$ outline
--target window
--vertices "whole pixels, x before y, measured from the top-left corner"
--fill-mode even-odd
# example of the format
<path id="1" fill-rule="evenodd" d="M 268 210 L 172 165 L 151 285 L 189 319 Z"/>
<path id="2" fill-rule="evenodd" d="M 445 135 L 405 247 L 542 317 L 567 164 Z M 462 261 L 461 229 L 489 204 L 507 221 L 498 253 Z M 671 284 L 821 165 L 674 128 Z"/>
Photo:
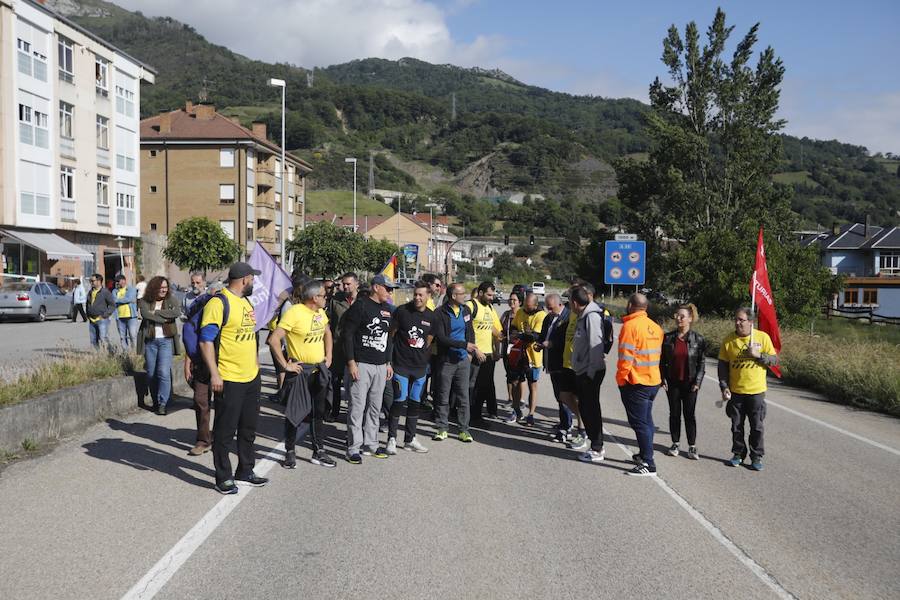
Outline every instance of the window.
<path id="1" fill-rule="evenodd" d="M 274 197 L 275 195 L 275 206 L 276 210 L 280 211 L 281 205 L 281 193 L 276 191 Z"/>
<path id="2" fill-rule="evenodd" d="M 249 242 L 254 240 L 254 226 L 252 223 L 248 223 L 247 226 L 247 230 L 246 241 Z"/>
<path id="3" fill-rule="evenodd" d="M 119 114 L 122 114 L 128 117 L 132 117 L 135 115 L 134 92 L 131 91 L 122 86 L 116 85 L 116 109 Z"/>
<path id="4" fill-rule="evenodd" d="M 862 304 L 867 305 L 878 305 L 878 289 L 862 289 Z"/>
<path id="5" fill-rule="evenodd" d="M 19 184 L 20 194 L 19 198 L 20 204 L 20 212 L 24 215 L 43 217 L 49 217 L 52 180 L 51 171 L 48 166 L 21 160 L 18 165 Z"/>
<path id="6" fill-rule="evenodd" d="M 20 38 L 17 40 L 18 56 L 18 69 L 20 73 L 31 76 L 32 74 L 31 45 L 32 44 Z"/>
<path id="7" fill-rule="evenodd" d="M 293 214 L 294 210 L 294 205 L 295 201 L 293 197 L 288 197 L 288 212 Z"/>
<path id="8" fill-rule="evenodd" d="M 33 78 L 46 82 L 47 80 L 47 57 L 36 50 L 32 52 L 33 70 Z"/>
<path id="9" fill-rule="evenodd" d="M 74 106 L 64 102 L 60 102 L 59 109 L 60 131 L 60 136 L 71 140 L 73 137 Z"/>
<path id="10" fill-rule="evenodd" d="M 34 145 L 33 112 L 30 106 L 20 103 L 18 111 L 19 123 L 19 139 L 22 144 Z"/>
<path id="11" fill-rule="evenodd" d="M 844 300 L 843 305 L 849 305 L 858 304 L 859 296 L 857 289 L 846 289 L 844 292 Z"/>
<path id="12" fill-rule="evenodd" d="M 49 117 L 47 113 L 41 112 L 36 110 L 33 112 L 34 132 L 34 145 L 43 148 L 49 148 Z"/>
<path id="13" fill-rule="evenodd" d="M 150 223 L 150 230 L 152 231 L 156 231 L 157 229 L 157 224 L 155 223 Z"/>
<path id="14" fill-rule="evenodd" d="M 885 275 L 900 275 L 900 252 L 896 251 L 881 251 L 879 259 L 879 273 Z"/>
<path id="15" fill-rule="evenodd" d="M 97 147 L 108 151 L 109 147 L 109 119 L 97 114 L 96 122 Z"/>
<path id="16" fill-rule="evenodd" d="M 230 239 L 235 240 L 235 222 L 232 220 L 220 220 L 219 222 L 221 227 L 223 231 Z"/>
<path id="17" fill-rule="evenodd" d="M 220 203 L 225 203 L 230 204 L 234 203 L 235 199 L 234 186 L 233 184 L 219 184 L 219 195 Z"/>
<path id="18" fill-rule="evenodd" d="M 61 167 L 60 174 L 60 218 L 65 221 L 76 221 L 74 191 L 74 169 L 70 167 Z"/>
<path id="19" fill-rule="evenodd" d="M 136 222 L 135 213 L 135 195 L 126 191 L 116 192 L 116 221 L 119 226 L 134 226 Z"/>
<path id="20" fill-rule="evenodd" d="M 150 193 L 156 193 L 157 191 L 157 186 L 155 185 L 150 185 L 149 188 Z"/>
<path id="21" fill-rule="evenodd" d="M 98 206 L 109 207 L 109 177 L 104 175 L 97 175 L 97 202 Z"/>
<path id="22" fill-rule="evenodd" d="M 152 158 L 156 157 L 157 155 L 157 151 L 155 150 L 150 150 L 149 152 L 149 156 Z"/>
<path id="23" fill-rule="evenodd" d="M 58 59 L 59 79 L 70 83 L 74 83 L 74 44 L 69 40 L 59 36 L 58 43 Z"/>
<path id="24" fill-rule="evenodd" d="M 135 172 L 135 161 L 134 157 L 135 151 L 135 133 L 121 127 L 116 127 L 115 131 L 116 139 L 116 167 L 121 170 L 131 172 Z"/>
<path id="25" fill-rule="evenodd" d="M 95 60 L 95 77 L 96 93 L 107 98 L 109 94 L 109 82 L 108 78 L 109 68 L 109 62 L 104 59 L 97 57 Z"/>
<path id="26" fill-rule="evenodd" d="M 230 168 L 234 168 L 234 149 L 220 149 L 220 167 Z"/>
<path id="27" fill-rule="evenodd" d="M 275 227 L 275 243 L 281 244 L 281 226 L 277 225 Z"/>
<path id="28" fill-rule="evenodd" d="M 254 201 L 255 193 L 255 187 L 249 186 L 246 189 L 246 200 L 248 205 L 253 205 Z"/>

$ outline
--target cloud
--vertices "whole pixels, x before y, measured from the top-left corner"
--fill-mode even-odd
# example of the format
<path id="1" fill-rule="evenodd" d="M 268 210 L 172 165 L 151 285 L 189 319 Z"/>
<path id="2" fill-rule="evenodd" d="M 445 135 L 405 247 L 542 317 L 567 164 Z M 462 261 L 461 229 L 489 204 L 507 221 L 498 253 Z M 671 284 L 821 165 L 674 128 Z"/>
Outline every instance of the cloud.
<path id="1" fill-rule="evenodd" d="M 396 59 L 408 56 L 436 63 L 450 62 L 470 67 L 499 54 L 505 42 L 500 36 L 481 35 L 466 43 L 455 40 L 449 31 L 444 10 L 425 0 L 270 0 L 263 2 L 247 2 L 243 0 L 115 0 L 128 10 L 139 10 L 148 16 L 170 16 L 190 25 L 209 40 L 251 58 L 273 62 L 287 62 L 306 67 L 330 65 L 368 57 Z M 463 2 L 456 11 L 468 5 Z"/>

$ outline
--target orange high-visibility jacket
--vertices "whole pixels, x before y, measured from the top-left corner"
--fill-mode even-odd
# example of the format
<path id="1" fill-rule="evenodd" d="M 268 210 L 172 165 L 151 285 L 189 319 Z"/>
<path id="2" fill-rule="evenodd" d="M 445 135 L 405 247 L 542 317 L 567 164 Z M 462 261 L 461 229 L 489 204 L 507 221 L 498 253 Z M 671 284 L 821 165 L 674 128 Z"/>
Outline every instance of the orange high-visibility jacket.
<path id="1" fill-rule="evenodd" d="M 664 333 L 661 327 L 648 317 L 646 311 L 640 310 L 627 315 L 623 317 L 623 325 L 619 334 L 616 382 L 619 387 L 628 384 L 638 384 L 652 386 L 661 384 L 661 379 L 659 367 Z"/>

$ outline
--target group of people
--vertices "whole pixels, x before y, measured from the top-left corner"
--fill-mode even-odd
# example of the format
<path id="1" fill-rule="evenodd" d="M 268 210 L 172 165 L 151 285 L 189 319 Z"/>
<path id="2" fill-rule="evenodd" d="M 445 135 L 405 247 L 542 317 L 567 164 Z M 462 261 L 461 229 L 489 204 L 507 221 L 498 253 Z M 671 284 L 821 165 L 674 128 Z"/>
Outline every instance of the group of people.
<path id="1" fill-rule="evenodd" d="M 309 421 L 313 465 L 336 467 L 325 447 L 327 425 L 340 417 L 342 403 L 346 405 L 346 461 L 360 465 L 366 456 L 385 460 L 399 449 L 427 454 L 418 427 L 419 416 L 429 416 L 434 425 L 433 442 L 448 440 L 453 422 L 459 442 L 473 443 L 473 429 L 491 429 L 491 418 L 534 428 L 541 375 L 548 374 L 559 414 L 552 438 L 578 452 L 581 462 L 603 462 L 605 455 L 600 389 L 606 372 L 606 357 L 614 345 L 612 317 L 588 282 L 576 281 L 564 297 L 552 292 L 543 299 L 525 289 L 513 289 L 502 317 L 495 309 L 496 286 L 487 281 L 468 291 L 461 282 L 445 286 L 439 276 L 428 274 L 415 284 L 410 301 L 397 305 L 393 302 L 394 281 L 380 274 L 363 283 L 354 272 L 331 281 L 294 273 L 291 290 L 269 323 L 268 345 L 278 377 L 278 401 L 284 403 L 285 469 L 297 468 L 296 446 L 302 422 Z M 106 341 L 106 325 L 114 315 L 123 343 L 144 355 L 150 395 L 157 413 L 165 416 L 172 389 L 171 372 L 173 355 L 184 354 L 184 377 L 192 388 L 198 435 L 191 456 L 213 451 L 216 490 L 224 494 L 238 493 L 238 483 L 261 487 L 268 481 L 253 472 L 261 388 L 256 315 L 250 299 L 257 270 L 242 261 L 230 266 L 226 283 L 207 288 L 200 274 L 191 274 L 191 288 L 180 303 L 176 302 L 166 277 L 152 277 L 141 295 L 120 275 L 112 292 L 103 287 L 103 277 L 94 274 L 85 305 L 93 345 Z M 629 475 L 655 476 L 653 403 L 661 386 L 669 399 L 670 456 L 679 456 L 683 420 L 687 440 L 686 457 L 698 460 L 695 404 L 705 377 L 706 340 L 691 327 L 699 319 L 695 305 L 685 303 L 675 311 L 675 330 L 665 333 L 647 314 L 647 297 L 631 295 L 619 334 L 615 381 L 639 449 Z M 735 330 L 721 344 L 717 373 L 722 399 L 733 425 L 732 466 L 740 466 L 749 455 L 751 469 L 762 470 L 766 369 L 778 362 L 770 338 L 754 328 L 752 310 L 743 307 L 735 312 Z M 505 367 L 510 415 L 500 416 L 493 372 L 498 361 Z M 233 470 L 229 448 L 236 435 L 238 464 Z M 750 424 L 749 444 L 745 440 L 744 421 Z M 403 418 L 402 445 L 398 439 Z"/>

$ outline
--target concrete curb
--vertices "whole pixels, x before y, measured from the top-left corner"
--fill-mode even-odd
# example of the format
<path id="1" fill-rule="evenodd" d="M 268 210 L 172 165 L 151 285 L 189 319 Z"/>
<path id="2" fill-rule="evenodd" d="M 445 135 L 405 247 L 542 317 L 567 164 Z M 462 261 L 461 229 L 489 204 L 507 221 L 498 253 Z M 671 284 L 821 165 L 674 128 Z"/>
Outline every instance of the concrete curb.
<path id="1" fill-rule="evenodd" d="M 58 391 L 11 406 L 0 408 L 0 452 L 21 452 L 23 441 L 28 440 L 40 445 L 55 442 L 64 437 L 77 433 L 104 419 L 138 410 L 138 398 L 147 396 L 144 372 L 139 372 L 132 375 L 96 381 Z M 183 394 L 190 389 L 182 379 L 173 376 L 173 394 Z"/>

